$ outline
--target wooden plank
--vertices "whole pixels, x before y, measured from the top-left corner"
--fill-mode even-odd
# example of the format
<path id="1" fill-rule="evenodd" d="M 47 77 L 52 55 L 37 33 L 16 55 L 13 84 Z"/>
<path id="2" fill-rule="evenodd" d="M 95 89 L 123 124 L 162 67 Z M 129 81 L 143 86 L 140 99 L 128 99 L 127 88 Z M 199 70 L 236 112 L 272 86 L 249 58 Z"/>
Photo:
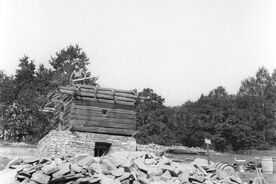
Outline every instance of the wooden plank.
<path id="1" fill-rule="evenodd" d="M 84 127 L 73 125 L 71 129 L 69 130 L 76 131 L 84 132 L 101 133 L 107 134 L 120 135 L 126 135 L 130 136 L 136 131 L 132 130 L 121 129 L 111 128 L 94 127 Z"/>
<path id="2" fill-rule="evenodd" d="M 93 89 L 80 88 L 79 91 L 81 91 L 89 93 L 93 93 L 93 94 L 97 92 Z"/>
<path id="3" fill-rule="evenodd" d="M 97 91 L 98 94 L 102 94 L 114 96 L 114 93 L 111 91 L 107 91 L 97 90 Z"/>
<path id="4" fill-rule="evenodd" d="M 72 120 L 70 121 L 74 124 L 73 125 L 81 126 L 94 127 L 99 127 L 116 128 L 132 130 L 136 130 L 136 124 L 126 124 L 110 122 L 100 121 L 94 121 L 78 120 Z"/>
<path id="5" fill-rule="evenodd" d="M 130 98 L 132 99 L 136 99 L 139 97 L 136 95 L 129 94 L 123 93 L 115 92 L 115 96 L 122 97 Z"/>
<path id="6" fill-rule="evenodd" d="M 105 108 L 118 109 L 133 111 L 137 110 L 135 106 L 130 106 L 117 104 L 105 103 L 98 102 L 97 100 L 95 101 L 89 100 L 85 101 L 76 99 L 74 101 L 76 104 L 81 105 L 92 106 Z"/>
<path id="7" fill-rule="evenodd" d="M 133 102 L 127 102 L 119 100 L 116 100 L 116 104 L 125 105 L 131 106 L 135 106 L 135 103 Z"/>
<path id="8" fill-rule="evenodd" d="M 134 99 L 123 97 L 121 97 L 115 96 L 115 101 L 120 101 L 133 102 L 133 103 L 137 101 Z"/>
<path id="9" fill-rule="evenodd" d="M 93 90 L 97 88 L 98 87 L 90 85 L 80 84 L 76 84 L 76 86 L 81 88 L 81 89 L 85 88 L 83 89 L 93 89 Z"/>
<path id="10" fill-rule="evenodd" d="M 102 102 L 106 103 L 115 104 L 115 101 L 113 100 L 99 99 L 98 98 L 98 102 Z"/>
<path id="11" fill-rule="evenodd" d="M 96 112 L 90 113 L 84 112 L 74 111 L 70 113 L 72 114 L 71 115 L 76 117 L 80 116 L 91 117 L 101 118 L 105 118 L 113 120 L 125 120 L 136 121 L 136 117 L 132 116 L 133 117 L 129 116 L 125 116 L 114 114 L 110 114 L 104 115 L 100 112 Z M 67 112 L 66 114 L 68 114 Z"/>
<path id="12" fill-rule="evenodd" d="M 130 114 L 120 113 L 112 112 L 108 109 L 90 110 L 92 109 L 79 109 L 75 107 L 72 111 L 72 114 L 77 114 L 90 115 L 99 116 L 103 116 L 103 110 L 106 110 L 107 112 L 108 113 L 104 116 L 108 118 L 111 117 L 124 118 L 135 119 L 136 117 L 136 115 L 134 114 Z"/>
<path id="13" fill-rule="evenodd" d="M 109 94 L 103 94 L 99 93 L 93 94 L 95 93 L 82 92 L 78 92 L 77 95 L 83 97 L 90 97 L 99 99 L 100 100 L 98 101 L 102 101 L 100 99 L 106 100 L 114 100 L 114 96 Z M 123 97 L 119 97 L 115 96 L 115 99 L 119 101 L 134 102 L 137 100 L 129 98 Z M 106 103 L 114 103 L 114 101 L 109 101 Z"/>
<path id="14" fill-rule="evenodd" d="M 98 90 L 107 91 L 112 91 L 120 93 L 134 94 L 134 92 L 130 90 L 128 90 L 114 89 L 110 88 L 98 87 Z"/>
<path id="15" fill-rule="evenodd" d="M 137 115 L 136 114 L 136 109 L 127 109 L 117 108 L 112 106 L 108 104 L 104 104 L 98 103 L 97 102 L 93 104 L 94 103 L 89 103 L 78 101 L 74 101 L 74 108 L 79 109 L 88 109 L 92 111 L 103 111 L 101 110 L 106 109 L 110 112 L 118 113 L 123 114 Z"/>
<path id="16" fill-rule="evenodd" d="M 135 95 L 123 93 L 119 93 L 117 92 L 113 93 L 112 91 L 105 91 L 99 90 L 95 91 L 91 89 L 85 89 L 81 88 L 80 91 L 86 92 L 89 93 L 96 94 L 94 93 L 99 94 L 113 96 L 124 97 L 130 99 L 128 98 L 133 99 L 135 99 L 133 100 L 137 99 L 137 96 Z"/>
<path id="17" fill-rule="evenodd" d="M 114 100 L 110 100 L 98 98 L 98 99 L 86 97 L 79 97 L 79 99 L 88 101 L 99 102 L 107 103 L 112 104 L 118 104 L 128 106 L 133 106 L 134 108 L 135 104 L 134 102 L 117 101 L 115 102 Z"/>
<path id="18" fill-rule="evenodd" d="M 114 100 L 114 96 L 113 95 L 109 95 L 97 93 L 96 95 L 98 99 L 102 98 L 105 99 L 109 99 Z"/>
<path id="19" fill-rule="evenodd" d="M 105 122 L 103 121 L 110 122 L 116 122 L 124 124 L 136 124 L 136 120 L 127 119 L 113 118 L 99 117 L 93 116 L 79 115 L 75 115 L 71 114 L 71 119 L 74 120 L 72 119 L 79 120 L 95 121 L 101 121 Z"/>
<path id="20" fill-rule="evenodd" d="M 78 91 L 73 90 L 69 89 L 71 90 L 67 89 L 59 89 L 60 93 L 71 94 L 71 95 L 75 93 L 76 92 Z"/>
<path id="21" fill-rule="evenodd" d="M 82 88 L 90 89 L 94 89 L 96 88 L 97 90 L 106 91 L 110 91 L 114 90 L 113 91 L 121 93 L 134 94 L 134 92 L 130 90 L 113 89 L 111 88 L 97 87 L 90 85 L 77 84 L 77 86 L 81 87 Z"/>

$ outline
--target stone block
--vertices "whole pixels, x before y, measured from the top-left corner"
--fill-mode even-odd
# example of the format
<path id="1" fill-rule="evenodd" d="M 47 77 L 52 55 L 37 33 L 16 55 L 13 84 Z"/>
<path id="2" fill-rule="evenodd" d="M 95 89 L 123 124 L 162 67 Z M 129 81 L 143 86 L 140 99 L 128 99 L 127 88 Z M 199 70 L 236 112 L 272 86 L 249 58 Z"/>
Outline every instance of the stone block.
<path id="1" fill-rule="evenodd" d="M 112 172 L 111 172 L 113 176 L 117 177 L 121 176 L 125 173 L 124 168 L 120 167 L 120 168 L 112 170 Z"/>
<path id="2" fill-rule="evenodd" d="M 147 165 L 154 165 L 158 162 L 154 159 L 145 159 L 144 163 Z"/>
<path id="3" fill-rule="evenodd" d="M 107 167 L 108 170 L 112 171 L 117 169 L 115 165 L 108 159 L 104 159 L 101 164 Z"/>
<path id="4" fill-rule="evenodd" d="M 80 173 L 82 169 L 82 168 L 75 163 L 71 164 L 71 169 L 73 172 Z"/>
<path id="5" fill-rule="evenodd" d="M 123 175 L 116 179 L 120 180 L 118 181 L 123 181 L 130 178 L 131 176 L 131 174 L 129 173 L 124 173 Z"/>
<path id="6" fill-rule="evenodd" d="M 57 163 L 53 162 L 52 163 L 48 165 L 44 165 L 42 168 L 43 173 L 48 175 L 52 174 L 56 172 L 60 169 L 56 164 Z"/>
<path id="7" fill-rule="evenodd" d="M 21 165 L 19 164 L 23 163 L 23 159 L 21 158 L 17 158 L 15 159 L 9 162 L 11 163 L 7 164 L 10 166 L 8 167 L 13 169 L 16 168 L 12 166 Z"/>
<path id="8" fill-rule="evenodd" d="M 169 171 L 168 170 L 166 171 L 161 175 L 160 179 L 165 182 L 171 179 L 172 177 Z"/>
<path id="9" fill-rule="evenodd" d="M 93 163 L 94 161 L 94 157 L 90 156 L 86 156 L 88 157 L 85 157 L 78 161 L 78 165 L 82 167 L 87 166 L 87 167 Z"/>
<path id="10" fill-rule="evenodd" d="M 162 169 L 156 166 L 157 167 L 152 166 L 150 168 L 149 166 L 147 173 L 149 178 L 153 176 L 161 176 L 163 173 Z"/>
<path id="11" fill-rule="evenodd" d="M 61 164 L 57 167 L 59 167 L 59 170 L 53 174 L 53 178 L 54 177 L 61 175 L 64 175 L 70 173 L 70 163 L 68 162 L 66 163 Z"/>
<path id="12" fill-rule="evenodd" d="M 31 180 L 36 182 L 40 184 L 48 184 L 48 183 L 50 180 L 50 176 L 43 174 L 45 173 L 40 172 L 36 172 L 32 174 Z"/>

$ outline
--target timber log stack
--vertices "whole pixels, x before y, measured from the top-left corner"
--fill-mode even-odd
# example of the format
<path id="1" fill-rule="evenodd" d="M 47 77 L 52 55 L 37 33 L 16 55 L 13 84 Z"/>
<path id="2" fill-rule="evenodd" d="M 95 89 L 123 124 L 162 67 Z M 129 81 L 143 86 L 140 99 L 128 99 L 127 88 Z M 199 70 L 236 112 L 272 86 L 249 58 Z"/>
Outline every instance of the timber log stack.
<path id="1" fill-rule="evenodd" d="M 50 109 L 47 104 L 55 103 L 55 108 L 52 108 L 55 120 L 61 122 L 62 130 L 71 129 L 69 130 L 75 131 L 96 133 L 131 136 L 136 130 L 136 110 L 135 103 L 137 98 L 137 94 L 130 90 L 123 90 L 99 87 L 88 85 L 76 84 L 78 85 L 73 85 L 64 87 L 60 87 L 53 93 L 49 95 L 48 101 L 43 106 L 44 109 Z"/>

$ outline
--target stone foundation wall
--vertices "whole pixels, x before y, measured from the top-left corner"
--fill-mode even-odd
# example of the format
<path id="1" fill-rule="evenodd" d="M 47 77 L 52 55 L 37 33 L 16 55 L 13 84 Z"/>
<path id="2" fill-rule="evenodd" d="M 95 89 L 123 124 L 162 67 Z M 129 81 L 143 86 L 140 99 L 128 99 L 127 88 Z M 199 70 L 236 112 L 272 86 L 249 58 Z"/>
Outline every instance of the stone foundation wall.
<path id="1" fill-rule="evenodd" d="M 42 155 L 47 156 L 60 154 L 71 155 L 78 153 L 88 153 L 94 155 L 95 142 L 106 142 L 112 144 L 109 152 L 120 151 L 124 150 L 131 151 L 136 151 L 136 141 L 133 137 L 119 136 L 115 135 L 99 134 L 95 133 L 77 132 L 72 133 L 71 131 L 61 131 L 53 130 L 44 137 L 44 138 L 39 141 L 38 146 L 38 150 Z"/>

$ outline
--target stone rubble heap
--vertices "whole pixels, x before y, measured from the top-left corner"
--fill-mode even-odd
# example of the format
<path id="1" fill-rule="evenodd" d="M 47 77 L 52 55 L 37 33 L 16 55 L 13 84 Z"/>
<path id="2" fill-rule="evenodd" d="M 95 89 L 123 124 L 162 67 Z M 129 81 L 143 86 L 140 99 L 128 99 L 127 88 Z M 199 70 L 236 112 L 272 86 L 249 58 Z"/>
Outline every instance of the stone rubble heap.
<path id="1" fill-rule="evenodd" d="M 152 143 L 146 145 L 138 144 L 137 145 L 137 150 L 140 151 L 148 151 L 156 153 L 160 153 L 165 152 L 170 153 L 168 152 L 175 153 L 176 150 L 177 151 L 182 153 L 197 154 L 207 154 L 207 151 L 204 149 L 198 147 L 194 147 L 178 146 L 174 145 L 170 146 L 164 146 Z M 218 154 L 219 153 L 212 151 L 214 150 L 210 150 L 210 153 L 214 154 Z"/>
<path id="2" fill-rule="evenodd" d="M 25 159 L 19 158 L 10 162 L 9 168 L 17 169 L 16 182 L 22 184 L 94 184 L 98 183 L 105 184 L 238 184 L 242 183 L 241 179 L 233 173 L 217 173 L 214 164 L 209 165 L 206 159 L 195 159 L 192 163 L 186 164 L 174 162 L 164 156 L 156 156 L 154 153 L 137 151 L 135 152 L 122 151 L 120 152 L 115 152 L 102 157 L 95 157 L 85 154 L 79 154 L 72 157 L 61 156 L 49 159 L 43 158 L 33 158 Z"/>

